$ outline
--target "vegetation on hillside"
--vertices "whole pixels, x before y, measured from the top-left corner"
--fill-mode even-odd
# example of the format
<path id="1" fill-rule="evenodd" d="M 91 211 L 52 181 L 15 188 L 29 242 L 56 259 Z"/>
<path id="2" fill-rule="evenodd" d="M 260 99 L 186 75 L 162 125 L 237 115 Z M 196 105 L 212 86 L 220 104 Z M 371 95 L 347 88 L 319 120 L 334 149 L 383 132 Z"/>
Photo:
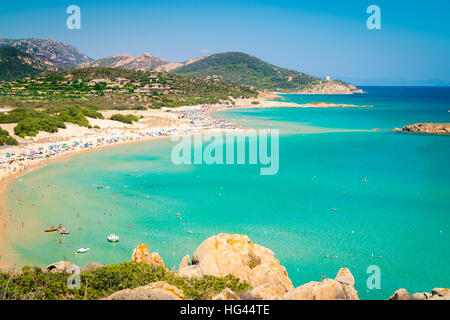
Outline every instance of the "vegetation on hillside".
<path id="1" fill-rule="evenodd" d="M 46 64 L 44 60 L 30 55 L 15 48 L 6 46 L 0 46 L 0 81 L 11 81 L 17 79 L 23 78 L 29 76 L 34 76 L 42 73 L 46 71 L 56 71 L 58 68 L 52 65 Z"/>
<path id="2" fill-rule="evenodd" d="M 206 276 L 202 280 L 178 277 L 175 273 L 161 266 L 138 263 L 125 262 L 118 265 L 114 264 L 105 266 L 89 271 L 80 273 L 81 280 L 79 289 L 68 289 L 67 284 L 68 274 L 45 272 L 40 267 L 24 267 L 21 274 L 0 273 L 0 298 L 6 299 L 63 300 L 101 299 L 123 289 L 130 289 L 160 281 L 166 281 L 184 291 L 185 299 L 210 299 L 227 287 L 237 293 L 250 289 L 248 283 L 239 281 L 239 279 L 233 276 L 220 277 Z"/>
<path id="3" fill-rule="evenodd" d="M 175 70 L 176 73 L 205 78 L 222 80 L 250 85 L 263 89 L 274 90 L 283 90 L 288 91 L 302 88 L 312 83 L 321 81 L 321 79 L 307 74 L 290 69 L 283 68 L 275 66 L 253 56 L 239 52 L 226 52 L 209 56 Z"/>
<path id="4" fill-rule="evenodd" d="M 18 141 L 9 135 L 9 132 L 0 128 L 0 146 L 5 145 L 18 145 Z"/>
<path id="5" fill-rule="evenodd" d="M 229 101 L 231 97 L 235 98 L 256 96 L 257 92 L 249 86 L 184 76 L 172 73 L 149 71 L 138 71 L 125 69 L 104 67 L 93 67 L 68 71 L 51 73 L 30 79 L 24 79 L 6 83 L 0 83 L 0 102 L 12 106 L 29 106 L 38 107 L 50 104 L 69 104 L 77 103 L 82 106 L 93 105 L 99 109 L 113 109 L 119 106 L 134 109 L 143 107 L 148 108 L 175 107 L 183 105 L 208 104 Z"/>

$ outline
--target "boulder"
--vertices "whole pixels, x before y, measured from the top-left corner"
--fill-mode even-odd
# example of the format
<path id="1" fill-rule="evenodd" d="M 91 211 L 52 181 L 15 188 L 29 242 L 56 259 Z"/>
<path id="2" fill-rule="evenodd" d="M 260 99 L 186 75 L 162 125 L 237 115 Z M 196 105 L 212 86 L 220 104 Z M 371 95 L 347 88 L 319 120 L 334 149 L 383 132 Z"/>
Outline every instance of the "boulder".
<path id="1" fill-rule="evenodd" d="M 387 300 L 412 300 L 412 297 L 406 289 L 400 289 L 394 292 L 394 294 Z"/>
<path id="2" fill-rule="evenodd" d="M 446 288 L 436 288 L 432 290 L 432 297 L 429 299 L 436 300 L 450 300 L 450 289 Z"/>
<path id="3" fill-rule="evenodd" d="M 190 266 L 191 262 L 190 256 L 188 255 L 187 255 L 183 257 L 179 265 L 179 270 L 186 267 Z"/>
<path id="4" fill-rule="evenodd" d="M 55 263 L 54 263 L 47 266 L 46 269 L 48 272 L 57 273 L 71 273 L 75 271 L 76 270 L 80 270 L 78 266 L 70 262 L 66 261 L 60 261 Z"/>
<path id="5" fill-rule="evenodd" d="M 395 292 L 394 293 L 389 299 L 390 300 L 450 300 L 450 289 L 442 288 L 434 288 L 431 293 L 427 292 L 420 293 L 416 293 L 411 296 L 405 289 L 400 289 Z"/>
<path id="6" fill-rule="evenodd" d="M 262 300 L 279 300 L 283 293 L 282 293 L 276 288 L 275 288 L 269 284 L 263 284 L 253 289 L 249 292 L 249 296 L 253 299 Z"/>
<path id="7" fill-rule="evenodd" d="M 356 289 L 354 287 L 354 279 L 349 269 L 345 268 L 340 268 L 335 279 L 325 279 L 320 282 L 312 281 L 296 288 L 286 293 L 282 297 L 282 299 L 287 300 L 359 300 Z"/>
<path id="8" fill-rule="evenodd" d="M 342 286 L 344 290 L 345 294 L 347 298 L 346 300 L 359 300 L 359 298 L 357 294 L 357 290 L 354 288 L 355 282 L 354 278 L 349 269 L 347 268 L 341 268 L 338 272 L 336 278 L 335 276 L 335 280 L 339 282 Z"/>
<path id="9" fill-rule="evenodd" d="M 212 298 L 212 300 L 240 300 L 240 297 L 230 289 L 229 288 L 225 288 L 222 292 Z"/>
<path id="10" fill-rule="evenodd" d="M 102 300 L 184 300 L 184 295 L 183 291 L 176 287 L 164 281 L 160 281 L 144 286 L 132 289 L 126 289 L 116 292 Z"/>
<path id="11" fill-rule="evenodd" d="M 196 265 L 192 265 L 190 266 L 189 266 L 179 269 L 177 273 L 178 276 L 183 277 L 190 278 L 203 279 L 204 276 L 201 269 Z"/>
<path id="12" fill-rule="evenodd" d="M 144 262 L 142 263 L 152 264 L 156 265 L 163 266 L 165 265 L 163 260 L 157 252 L 151 253 L 147 245 L 143 244 L 139 244 L 133 251 L 131 261 L 134 262 L 139 263 Z"/>
<path id="13" fill-rule="evenodd" d="M 284 300 L 316 300 L 315 294 L 315 290 L 317 286 L 321 283 L 314 281 L 312 281 L 308 283 L 298 287 L 288 292 L 282 296 L 283 301 Z"/>
<path id="14" fill-rule="evenodd" d="M 414 293 L 411 297 L 412 300 L 426 300 L 430 298 L 431 298 L 432 294 L 428 292 L 424 292 L 422 293 Z M 402 300 L 400 299 L 395 299 L 396 297 L 394 292 L 394 295 L 389 298 L 389 300 Z M 401 288 L 400 290 L 402 290 Z"/>
<path id="15" fill-rule="evenodd" d="M 262 246 L 251 242 L 247 236 L 235 234 L 220 234 L 206 239 L 196 250 L 193 256 L 192 264 L 198 266 L 201 270 L 203 275 L 224 276 L 232 274 L 237 277 L 242 281 L 247 281 L 251 286 L 255 288 L 268 283 L 270 287 L 281 295 L 293 289 L 292 281 L 289 278 L 286 270 L 274 256 L 272 251 Z"/>

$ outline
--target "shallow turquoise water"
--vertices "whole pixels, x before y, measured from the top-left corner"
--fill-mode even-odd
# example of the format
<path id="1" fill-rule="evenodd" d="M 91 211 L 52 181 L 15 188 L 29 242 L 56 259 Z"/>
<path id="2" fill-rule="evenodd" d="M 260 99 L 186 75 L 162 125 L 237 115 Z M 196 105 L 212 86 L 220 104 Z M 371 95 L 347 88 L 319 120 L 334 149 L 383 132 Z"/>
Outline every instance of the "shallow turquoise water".
<path id="1" fill-rule="evenodd" d="M 185 254 L 192 254 L 196 247 L 209 236 L 223 232 L 247 234 L 253 241 L 271 249 L 286 268 L 295 286 L 324 277 L 334 277 L 340 267 L 346 266 L 353 272 L 360 297 L 364 299 L 388 298 L 397 288 L 405 288 L 411 292 L 428 291 L 435 287 L 449 287 L 450 237 L 450 137 L 367 131 L 347 131 L 342 129 L 385 129 L 421 121 L 430 121 L 438 115 L 447 122 L 448 98 L 431 105 L 429 113 L 419 112 L 421 103 L 440 99 L 420 98 L 411 106 L 397 97 L 390 102 L 378 102 L 369 95 L 361 95 L 362 104 L 373 103 L 374 109 L 270 109 L 227 112 L 226 117 L 253 127 L 275 127 L 281 129 L 280 146 L 280 169 L 277 175 L 261 177 L 259 165 L 175 165 L 169 160 L 173 142 L 167 139 L 120 146 L 75 156 L 26 175 L 9 186 L 10 196 L 7 205 L 12 214 L 7 236 L 17 256 L 10 256 L 20 264 L 45 264 L 64 259 L 82 265 L 90 260 L 108 263 L 126 261 L 138 243 L 147 243 L 152 251 L 158 251 L 169 266 L 176 266 Z M 375 264 L 381 269 L 381 290 L 368 290 L 366 286 L 366 268 Z M 41 232 L 45 227 L 64 223 L 73 233 L 65 237 Z M 121 242 L 112 245 L 106 242 L 106 236 L 113 232 L 120 234 Z M 82 255 L 73 254 L 79 247 L 90 247 L 91 251 Z M 290 96 L 289 99 L 307 99 L 319 101 L 317 96 Z M 408 116 L 406 120 L 398 119 L 390 112 Z M 328 101 L 335 99 L 356 99 L 352 97 L 326 97 Z M 112 189 L 97 189 L 97 186 L 110 186 Z M 327 254 L 338 257 L 326 259 Z M 378 96 L 390 93 L 378 92 Z"/>

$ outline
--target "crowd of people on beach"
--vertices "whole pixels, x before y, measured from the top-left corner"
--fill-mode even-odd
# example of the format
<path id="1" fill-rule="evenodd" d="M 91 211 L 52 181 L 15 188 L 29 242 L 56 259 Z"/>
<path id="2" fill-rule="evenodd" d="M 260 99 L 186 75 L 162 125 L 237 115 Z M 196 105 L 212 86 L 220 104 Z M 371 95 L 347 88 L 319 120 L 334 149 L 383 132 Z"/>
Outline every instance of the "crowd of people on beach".
<path id="1" fill-rule="evenodd" d="M 112 136 L 99 136 L 89 139 L 80 139 L 59 143 L 33 144 L 27 148 L 15 149 L 20 151 L 13 152 L 0 152 L 0 174 L 4 177 L 11 174 L 22 173 L 28 170 L 33 163 L 37 160 L 41 161 L 53 158 L 62 154 L 87 149 L 91 149 L 114 144 L 126 142 L 139 141 L 152 137 L 177 135 L 182 134 L 191 134 L 200 133 L 206 130 L 213 129 L 228 130 L 239 129 L 239 127 L 225 120 L 212 115 L 212 112 L 225 109 L 232 106 L 205 106 L 179 111 L 178 119 L 184 119 L 190 124 L 176 127 L 150 129 L 134 133 Z"/>

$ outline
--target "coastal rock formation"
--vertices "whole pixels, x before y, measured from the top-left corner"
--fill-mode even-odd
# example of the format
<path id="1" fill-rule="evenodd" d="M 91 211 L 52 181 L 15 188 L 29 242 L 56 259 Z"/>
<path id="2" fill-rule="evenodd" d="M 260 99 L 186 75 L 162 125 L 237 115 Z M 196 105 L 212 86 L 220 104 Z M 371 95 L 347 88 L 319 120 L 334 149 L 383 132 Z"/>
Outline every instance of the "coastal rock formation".
<path id="1" fill-rule="evenodd" d="M 179 270 L 177 273 L 178 276 L 183 277 L 190 278 L 203 279 L 204 276 L 202 271 L 199 266 L 195 265 L 191 265 L 180 269 Z"/>
<path id="2" fill-rule="evenodd" d="M 183 257 L 179 265 L 178 271 L 179 270 L 180 270 L 186 267 L 190 266 L 191 262 L 190 256 L 188 255 L 187 255 Z"/>
<path id="3" fill-rule="evenodd" d="M 241 300 L 239 296 L 230 289 L 228 288 L 226 288 L 220 293 L 212 298 L 212 300 Z"/>
<path id="4" fill-rule="evenodd" d="M 157 265 L 164 266 L 164 262 L 163 260 L 157 252 L 151 253 L 147 245 L 143 244 L 139 244 L 133 251 L 131 261 L 134 262 L 138 263 L 143 262 L 149 264 L 153 264 Z"/>
<path id="5" fill-rule="evenodd" d="M 47 266 L 46 269 L 48 272 L 59 273 L 70 273 L 74 271 L 74 269 L 79 269 L 79 267 L 72 263 L 67 261 L 58 261 L 60 262 L 53 263 Z"/>
<path id="6" fill-rule="evenodd" d="M 284 294 L 282 298 L 285 300 L 360 300 L 354 287 L 354 278 L 349 269 L 345 268 L 341 268 L 338 273 L 335 279 L 325 279 L 321 282 L 312 281 L 296 288 Z"/>
<path id="7" fill-rule="evenodd" d="M 184 295 L 183 291 L 176 287 L 164 281 L 159 281 L 148 285 L 132 289 L 126 289 L 116 292 L 102 300 L 184 300 Z"/>
<path id="8" fill-rule="evenodd" d="M 406 289 L 400 289 L 396 291 L 395 291 L 393 295 L 388 299 L 390 300 L 412 300 L 412 297 Z"/>
<path id="9" fill-rule="evenodd" d="M 450 123 L 415 123 L 417 124 L 408 125 L 403 127 L 403 132 L 421 133 L 434 134 L 450 134 Z"/>
<path id="10" fill-rule="evenodd" d="M 269 284 L 265 284 L 257 287 L 251 290 L 248 295 L 249 295 L 248 299 L 265 300 L 279 300 L 280 296 L 279 291 Z"/>
<path id="11" fill-rule="evenodd" d="M 351 84 L 338 80 L 322 80 L 317 83 L 311 84 L 306 86 L 300 90 L 295 93 L 299 94 L 346 94 L 363 93 L 363 90 L 358 88 Z"/>
<path id="12" fill-rule="evenodd" d="M 391 300 L 450 300 L 450 289 L 446 288 L 434 288 L 431 293 L 427 292 L 420 293 L 416 293 L 412 295 L 410 295 L 406 289 L 400 289 L 394 292 L 394 294 L 388 299 Z"/>
<path id="13" fill-rule="evenodd" d="M 270 250 L 257 244 L 251 242 L 247 236 L 235 234 L 220 234 L 206 239 L 197 249 L 193 255 L 192 264 L 198 266 L 203 275 L 225 276 L 231 274 L 243 281 L 246 281 L 254 288 L 267 284 L 277 295 L 281 295 L 293 289 L 292 283 L 288 276 L 286 269 L 280 265 L 279 261 L 274 257 L 274 253 Z"/>

